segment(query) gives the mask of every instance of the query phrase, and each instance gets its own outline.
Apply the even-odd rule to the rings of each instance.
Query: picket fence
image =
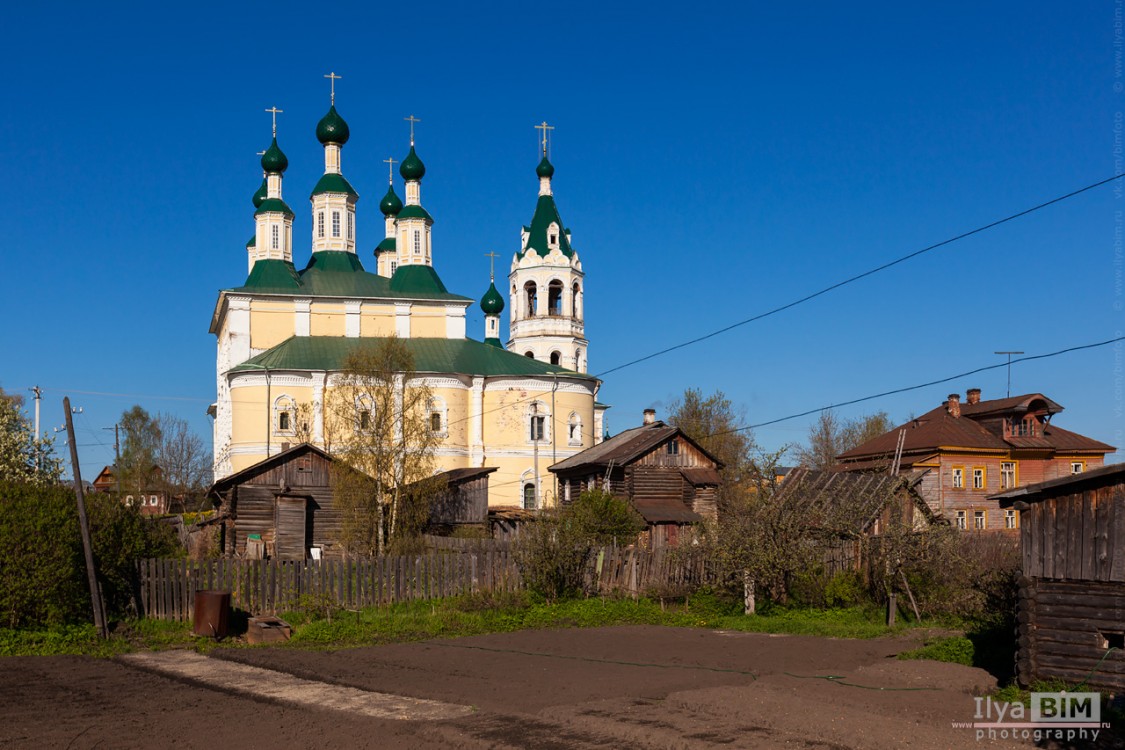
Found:
[[[223,558],[204,560],[170,559],[146,559],[139,561],[141,601],[145,616],[165,620],[190,620],[196,591],[230,591],[232,607],[256,615],[329,605],[349,610],[416,600],[428,600],[481,592],[516,592],[524,587],[514,557],[503,549],[482,552],[312,561],[290,561]],[[634,595],[651,592],[660,597],[694,589],[706,581],[708,571],[702,561],[682,558],[661,550],[654,552],[608,548],[598,551],[591,562],[590,580],[598,594],[622,592]]]

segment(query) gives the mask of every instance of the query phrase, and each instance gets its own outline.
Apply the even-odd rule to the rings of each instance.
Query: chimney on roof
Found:
[[[969,388],[966,393],[966,400],[969,405],[973,405],[979,403],[981,399],[981,388]]]
[[[643,425],[649,425],[655,423],[656,410],[652,408],[644,409],[643,416]]]
[[[959,394],[954,393],[948,395],[948,400],[946,405],[947,413],[955,418],[959,418],[961,415],[960,403],[959,398]]]

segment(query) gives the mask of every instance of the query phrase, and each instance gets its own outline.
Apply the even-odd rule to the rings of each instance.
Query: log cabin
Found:
[[[1026,686],[1040,680],[1059,679],[1117,692],[1125,688],[1125,464],[1117,464],[1075,475],[1067,476],[995,495],[1000,507],[1020,513],[1021,576],[1019,580],[1017,678]]]
[[[723,464],[678,428],[656,420],[654,410],[645,410],[643,425],[622,432],[585,451],[548,467],[558,480],[560,502],[564,505],[575,500],[583,490],[601,488],[627,500],[645,520],[647,526],[642,542],[651,548],[678,546],[683,532],[694,524],[717,518],[717,494],[722,481],[719,471]]]

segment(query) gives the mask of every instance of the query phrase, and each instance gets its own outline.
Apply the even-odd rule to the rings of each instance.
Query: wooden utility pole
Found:
[[[94,622],[100,637],[104,639],[108,636],[105,620],[104,608],[99,591],[95,569],[87,514],[84,500],[84,496],[77,451],[77,446],[69,397],[64,397],[63,403],[65,415],[80,525],[92,605]]]

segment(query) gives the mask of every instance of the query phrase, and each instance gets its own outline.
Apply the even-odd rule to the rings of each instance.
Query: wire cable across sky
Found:
[[[671,346],[603,371],[595,376],[600,378],[606,375],[723,334],[737,328],[774,315],[810,301],[837,289],[841,288],[927,253],[1033,213],[1119,179],[1125,175],[1122,173],[1096,182],[1034,206],[920,249],[831,285],[788,303],[692,339]]]

